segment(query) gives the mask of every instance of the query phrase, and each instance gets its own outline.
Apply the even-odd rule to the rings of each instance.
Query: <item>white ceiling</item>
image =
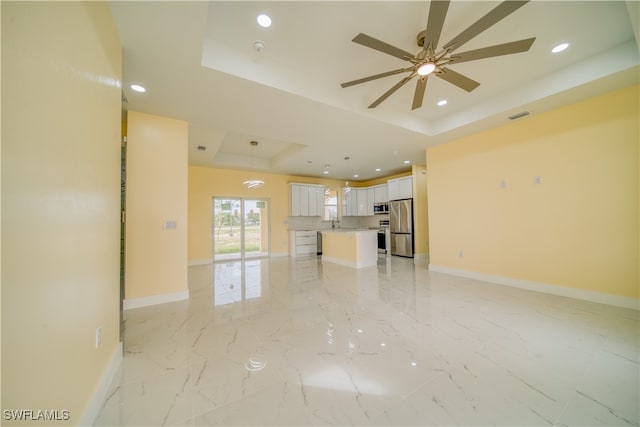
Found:
[[[468,42],[461,51],[532,37],[537,37],[529,52],[451,65],[452,69],[482,83],[470,94],[438,78],[429,79],[422,109],[410,110],[415,84],[410,82],[373,110],[366,107],[405,75],[388,77],[343,89],[339,83],[411,65],[403,61],[350,41],[361,32],[408,51],[418,53],[415,36],[425,28],[429,5],[428,1],[290,1],[136,2],[115,1],[109,2],[124,49],[123,84],[128,109],[189,121],[189,160],[191,165],[267,170],[272,172],[350,180],[366,180],[406,170],[405,160],[423,165],[426,147],[509,122],[508,116],[524,111],[535,114],[638,82],[639,58],[637,37],[638,1],[532,1]],[[440,40],[442,45],[496,6],[496,1],[452,1]],[[256,15],[268,13],[274,22],[268,30],[257,25]],[[570,42],[570,47],[561,54],[551,54],[550,49],[560,42]],[[128,88],[131,83],[143,84],[148,90],[142,95]],[[256,39],[266,44],[260,52],[254,49]],[[449,100],[445,107],[435,106],[439,99]]]

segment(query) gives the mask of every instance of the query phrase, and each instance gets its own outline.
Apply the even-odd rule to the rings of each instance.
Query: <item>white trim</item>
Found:
[[[636,310],[640,310],[640,300],[633,298],[614,295],[566,287],[559,285],[553,285],[537,282],[492,275],[448,267],[429,264],[428,268],[430,271],[444,273],[462,277],[469,278],[501,285],[561,296],[603,304]]]
[[[419,264],[425,263],[429,264],[429,255],[428,253],[425,253],[421,254],[414,254],[414,264],[416,264],[421,263]]]
[[[213,264],[213,260],[211,259],[203,259],[199,260],[189,260],[188,263],[188,267],[199,266],[205,265],[209,265]]]
[[[189,297],[189,290],[184,290],[186,291],[181,291],[156,295],[145,297],[125,299],[123,302],[123,309],[126,310],[143,307],[160,304],[184,300],[187,300]]]
[[[86,409],[79,420],[77,425],[83,426],[84,425],[93,425],[102,408],[111,384],[121,364],[123,357],[123,343],[119,341],[111,357],[111,359],[96,388],[94,391]]]
[[[322,263],[327,262],[338,264],[340,265],[358,269],[363,268],[375,266],[377,265],[377,256],[375,264],[363,265],[362,263],[358,263],[353,261],[349,261],[342,259],[322,255]]]

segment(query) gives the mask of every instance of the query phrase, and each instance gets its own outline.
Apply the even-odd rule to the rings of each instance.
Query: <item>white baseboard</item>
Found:
[[[84,413],[79,420],[77,425],[84,426],[92,426],[99,414],[112,382],[121,364],[123,357],[123,343],[119,341],[111,357],[111,359],[94,392]]]
[[[125,299],[123,302],[123,309],[126,310],[143,307],[160,304],[178,301],[187,300],[189,297],[189,290],[170,293],[162,294],[145,297]]]
[[[427,268],[431,271],[449,274],[507,286],[566,297],[598,303],[636,310],[640,310],[640,300],[632,298],[596,292],[537,282],[492,275],[430,264]]]
[[[422,263],[429,263],[429,254],[427,253],[423,254],[414,254],[414,262],[415,264]]]
[[[270,255],[271,258],[288,257],[289,255],[289,253],[287,252],[272,252]]]
[[[214,262],[213,261],[212,259],[204,259],[200,260],[189,260],[188,263],[188,267],[199,266],[206,265],[210,265]]]

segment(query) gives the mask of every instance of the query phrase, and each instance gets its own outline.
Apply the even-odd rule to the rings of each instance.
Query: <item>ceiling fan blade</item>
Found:
[[[429,12],[425,34],[425,38],[424,47],[427,48],[430,42],[434,51],[436,50],[446,16],[449,5],[449,0],[444,1],[442,0],[430,0]]]
[[[368,108],[375,108],[386,99],[415,76],[417,72],[413,72],[408,76],[404,78],[381,96],[371,104]]]
[[[404,60],[406,60],[409,58],[414,58],[414,55],[408,52],[388,44],[384,42],[362,33],[360,33],[352,39],[352,41],[359,44]]]
[[[412,110],[414,110],[421,107],[423,102],[424,95],[427,83],[428,76],[423,76],[417,80],[417,82],[412,105]]]
[[[472,91],[481,84],[467,77],[448,68],[442,68],[443,73],[436,73],[435,75],[440,78],[468,92]]]
[[[452,62],[458,63],[499,56],[506,55],[528,51],[536,38],[532,38],[496,45],[474,50],[464,52],[456,54]]]
[[[414,66],[406,68],[398,69],[378,74],[366,77],[351,81],[343,83],[341,83],[341,87],[344,88],[348,87],[369,81],[389,76],[413,70]]]
[[[443,49],[450,49],[451,53],[461,47],[462,45],[515,11],[526,4],[529,0],[518,1],[512,0],[508,0],[501,3],[462,32],[449,42],[443,46]]]

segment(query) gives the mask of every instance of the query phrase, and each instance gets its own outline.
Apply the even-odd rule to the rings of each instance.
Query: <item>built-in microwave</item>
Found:
[[[389,204],[387,203],[375,203],[374,206],[374,214],[388,214],[389,212]]]

